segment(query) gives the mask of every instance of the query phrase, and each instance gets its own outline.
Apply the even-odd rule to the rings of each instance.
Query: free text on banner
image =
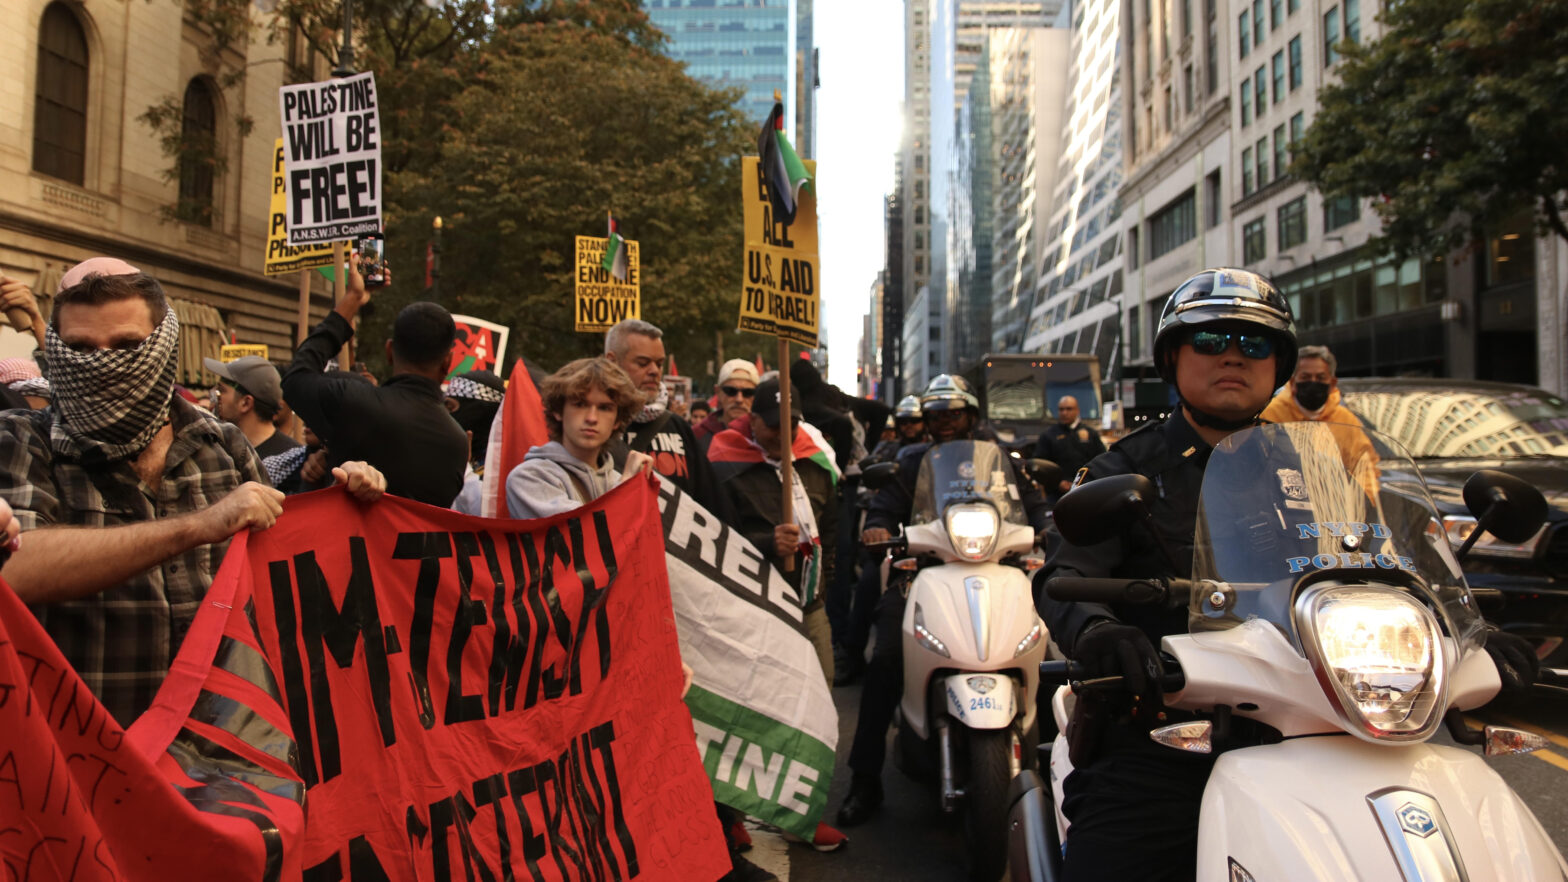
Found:
[[[221,872],[237,879],[464,879],[577,880],[712,880],[727,872],[728,863],[687,711],[679,699],[680,669],[654,491],[646,481],[631,481],[587,507],[545,521],[487,521],[390,497],[367,507],[336,489],[289,500],[276,526],[235,540],[154,708],[137,721],[126,741],[144,747],[167,779],[147,784],[147,769],[131,769],[135,807],[110,806],[121,794],[62,761],[75,774],[95,823],[119,810],[139,819],[140,836],[125,835],[105,846],[106,878],[194,879]],[[195,804],[185,812],[229,837],[234,859],[191,860],[178,871],[141,872],[144,852],[211,853],[199,828],[175,825],[166,803],[183,799]],[[49,738],[20,741],[0,728],[0,758],[17,751],[21,769],[47,769],[50,748],[71,756],[75,714]],[[198,735],[194,767],[173,765],[192,730]],[[26,861],[30,852],[0,836],[0,858]],[[299,782],[308,788],[309,820],[299,832]],[[0,816],[11,809],[0,762]],[[17,663],[0,644],[0,672]],[[277,776],[279,756],[296,770]],[[21,808],[39,812],[37,795]]]
[[[743,157],[742,186],[745,246],[743,288],[738,329],[771,335],[811,348],[818,347],[820,295],[817,283],[819,276],[816,199],[812,187],[801,190],[795,220],[790,224],[774,221],[758,157]],[[815,161],[806,160],[805,167],[815,176]]]
[[[292,246],[288,243],[287,220],[288,205],[284,155],[284,139],[278,138],[275,145],[266,258],[264,262],[264,274],[274,275],[331,265],[332,261],[332,246],[328,243]]]
[[[284,155],[287,196],[286,224],[289,244],[297,245],[344,240],[381,230],[381,155],[377,95],[373,75],[369,72],[350,77],[281,87],[279,97],[285,147]]]
[[[575,241],[576,261],[575,291],[576,297],[575,331],[580,332],[605,332],[622,319],[640,319],[640,249],[637,241],[623,240],[627,249],[628,275],[624,282],[613,277],[602,265],[608,238],[577,236]]]

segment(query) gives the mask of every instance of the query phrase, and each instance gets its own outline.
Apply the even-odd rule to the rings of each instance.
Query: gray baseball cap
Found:
[[[263,403],[275,408],[281,407],[282,399],[280,372],[268,360],[259,356],[245,356],[227,363],[211,358],[203,358],[205,368],[241,387],[244,391]]]

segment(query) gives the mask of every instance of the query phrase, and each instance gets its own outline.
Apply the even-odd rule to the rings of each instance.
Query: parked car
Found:
[[[1456,548],[1474,530],[1475,520],[1465,507],[1461,493],[1465,480],[1479,468],[1498,469],[1525,479],[1541,490],[1550,504],[1549,521],[1530,541],[1514,545],[1483,535],[1464,564],[1466,578],[1473,587],[1500,589],[1506,597],[1501,609],[1487,610],[1487,617],[1505,629],[1536,641],[1538,656],[1553,666],[1568,664],[1568,458],[1568,401],[1536,387],[1492,382],[1417,378],[1340,379],[1343,403],[1371,428],[1397,439],[1410,451],[1443,515],[1443,527]]]

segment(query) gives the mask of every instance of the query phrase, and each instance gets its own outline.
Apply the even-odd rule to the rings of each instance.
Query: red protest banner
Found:
[[[0,859],[24,867],[48,852],[63,879],[75,872],[62,843],[105,857],[99,879],[232,878],[630,880],[716,879],[729,869],[688,713],[679,699],[681,676],[658,515],[649,483],[635,480],[575,513],[537,522],[482,520],[394,498],[363,506],[336,489],[292,499],[276,527],[236,539],[154,709],[137,722],[118,750],[157,758],[137,766],[114,756],[129,781],[112,793],[74,767],[76,717],[50,728],[58,685],[28,677],[38,633],[23,656],[14,634],[32,619],[6,590],[0,620],[13,642],[0,648],[0,759],[11,756],[22,777],[59,766],[76,773],[78,814],[39,821],[40,797],[18,785],[14,801],[0,760],[0,820],[21,812],[20,839],[0,824]],[[278,752],[291,759],[308,791],[309,819],[301,832],[290,776],[276,774]],[[194,734],[211,746],[193,753],[206,766],[183,772],[181,743]],[[145,851],[177,852],[153,870],[139,864]],[[5,682],[34,683],[31,693],[6,699]],[[219,664],[192,661],[193,646]]]

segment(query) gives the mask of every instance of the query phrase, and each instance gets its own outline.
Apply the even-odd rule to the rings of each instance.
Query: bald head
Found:
[[[1058,419],[1063,425],[1070,425],[1079,419],[1079,404],[1075,397],[1069,395],[1060,397],[1057,403]]]

